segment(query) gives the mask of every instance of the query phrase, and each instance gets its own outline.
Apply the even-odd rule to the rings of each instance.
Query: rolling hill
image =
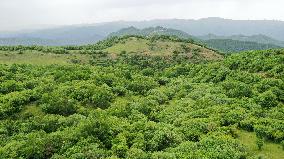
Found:
[[[147,58],[149,59],[160,58],[160,62],[176,63],[176,61],[200,62],[221,60],[223,56],[214,50],[206,48],[203,45],[195,44],[192,40],[180,39],[176,37],[163,35],[154,35],[150,37],[130,35],[131,36],[114,37],[110,37],[95,44],[79,46],[61,46],[57,47],[37,46],[10,46],[2,47],[0,51],[0,62],[5,63],[26,63],[30,64],[34,61],[42,61],[42,59],[47,59],[43,64],[53,63],[57,61],[61,64],[63,63],[67,64],[73,61],[88,61],[86,58],[93,62],[97,60],[101,63],[108,63],[109,61],[120,60],[126,60],[125,56],[133,58]],[[57,55],[58,59],[56,61],[55,59]],[[91,55],[94,58],[90,58]]]
[[[210,61],[219,60],[223,58],[223,56],[213,50],[207,48],[201,45],[193,43],[191,40],[183,40],[175,37],[162,35],[160,36],[153,36],[149,37],[128,35],[130,36],[124,36],[120,38],[118,37],[113,37],[114,39],[118,39],[116,43],[102,50],[112,54],[119,54],[123,53],[134,54],[138,54],[148,56],[157,56],[169,58],[172,57],[184,58],[186,60],[195,61]],[[106,43],[110,40],[109,39],[102,43]]]
[[[174,36],[185,39],[191,39],[196,41],[197,42],[208,46],[219,51],[228,53],[229,52],[236,52],[252,50],[264,50],[269,49],[282,48],[279,46],[272,43],[281,44],[281,41],[278,41],[268,37],[259,35],[257,36],[231,36],[226,39],[222,39],[227,37],[223,36],[218,36],[211,34],[206,35],[208,36],[195,37],[188,34],[182,31],[177,30],[168,28],[158,27],[154,27],[142,29],[138,29],[134,27],[128,27],[130,28],[125,28],[120,30],[117,32],[112,33],[109,35],[110,37],[114,36],[137,35],[143,36],[164,35],[169,35]]]

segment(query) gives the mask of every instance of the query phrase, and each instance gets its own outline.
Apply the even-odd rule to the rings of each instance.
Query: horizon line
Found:
[[[65,27],[74,27],[79,26],[77,27],[84,26],[89,26],[102,25],[110,23],[117,23],[122,22],[120,23],[127,22],[145,22],[154,21],[173,20],[181,20],[196,21],[210,19],[219,19],[223,20],[240,21],[269,21],[280,22],[284,22],[284,20],[278,19],[238,19],[219,17],[205,17],[201,18],[191,18],[187,19],[183,18],[158,18],[139,20],[126,20],[120,19],[122,20],[104,21],[98,22],[82,23],[62,24],[34,24],[22,26],[26,28],[21,29],[1,30],[0,29],[0,34],[5,33],[12,33],[30,31],[36,31],[49,29],[53,29]],[[34,28],[30,27],[29,29],[29,26],[35,26]]]

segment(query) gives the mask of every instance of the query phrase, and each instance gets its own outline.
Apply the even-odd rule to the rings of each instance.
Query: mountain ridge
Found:
[[[92,34],[93,36],[97,35],[94,41],[98,41],[108,36],[110,33],[118,31],[123,28],[133,26],[139,29],[158,26],[180,30],[191,35],[196,36],[202,36],[208,34],[214,34],[222,36],[228,36],[242,34],[248,36],[260,34],[271,37],[271,38],[284,41],[284,21],[266,20],[234,20],[218,18],[205,18],[197,20],[173,19],[162,19],[158,20],[138,21],[122,21],[101,23],[82,25],[77,25],[65,26],[47,29],[24,32],[11,32],[8,34],[0,33],[0,37],[5,38],[17,38],[21,37],[34,38],[57,40],[59,35],[62,40],[68,41],[71,35],[73,39],[85,35],[88,39]],[[77,45],[82,44],[87,44],[85,40],[79,41],[78,39]],[[74,43],[70,42],[69,45]]]

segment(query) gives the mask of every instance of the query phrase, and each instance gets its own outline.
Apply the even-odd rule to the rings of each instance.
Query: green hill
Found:
[[[147,36],[164,35],[172,36],[176,36],[180,38],[186,39],[191,38],[193,38],[194,37],[185,32],[179,30],[157,26],[158,27],[151,27],[142,29],[138,29],[134,27],[130,27],[122,29],[116,32],[111,33],[109,36],[119,36],[132,35]]]
[[[156,36],[150,37],[130,36],[126,36],[119,39],[118,42],[111,46],[103,50],[107,52],[112,53],[118,54],[122,52],[131,53],[139,53],[144,55],[155,56],[172,56],[175,54],[182,54],[187,57],[191,58],[194,56],[199,59],[202,60],[215,60],[222,59],[222,56],[214,51],[201,46],[194,43],[190,40],[183,40],[168,36]]]
[[[125,28],[120,30],[120,31],[112,33],[109,35],[110,37],[115,36],[120,36],[120,37],[124,36],[129,35],[148,36],[149,37],[157,35],[164,35],[175,36],[184,39],[192,39],[202,44],[204,44],[219,51],[228,53],[252,50],[262,50],[280,48],[284,44],[280,41],[275,40],[266,36],[262,35],[246,36],[242,35],[228,36],[229,37],[223,36],[217,36],[213,34],[209,34],[205,36],[195,37],[188,34],[182,31],[178,30],[160,27],[154,27],[142,29],[138,29],[134,27],[128,27],[130,28]],[[135,46],[135,44],[133,45],[130,44],[128,45]],[[144,45],[142,41],[141,45]],[[161,51],[165,52],[165,50],[161,50]],[[138,51],[142,51],[144,50],[140,50]]]
[[[116,60],[126,60],[124,56],[135,58],[139,57],[144,58],[153,59],[155,64],[155,58],[167,59],[167,63],[176,63],[176,61],[201,62],[221,60],[224,56],[211,49],[209,49],[201,45],[196,44],[191,40],[183,40],[175,37],[162,35],[160,36],[156,35],[151,37],[135,36],[111,37],[105,40],[99,42],[93,45],[77,46],[60,46],[56,47],[38,46],[4,46],[0,47],[0,62],[8,64],[11,63],[18,63],[22,64],[24,63],[31,64],[35,63],[40,64],[69,64],[73,62],[90,63],[96,62],[105,63]]]

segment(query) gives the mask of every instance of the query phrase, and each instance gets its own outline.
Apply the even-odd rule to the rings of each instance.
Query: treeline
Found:
[[[59,47],[53,46],[36,46],[38,45],[26,46],[20,45],[18,46],[0,46],[0,50],[3,51],[16,51],[20,53],[22,53],[24,51],[37,51],[45,53],[64,54],[68,54],[69,52],[68,53],[68,48],[66,48],[58,46]]]

